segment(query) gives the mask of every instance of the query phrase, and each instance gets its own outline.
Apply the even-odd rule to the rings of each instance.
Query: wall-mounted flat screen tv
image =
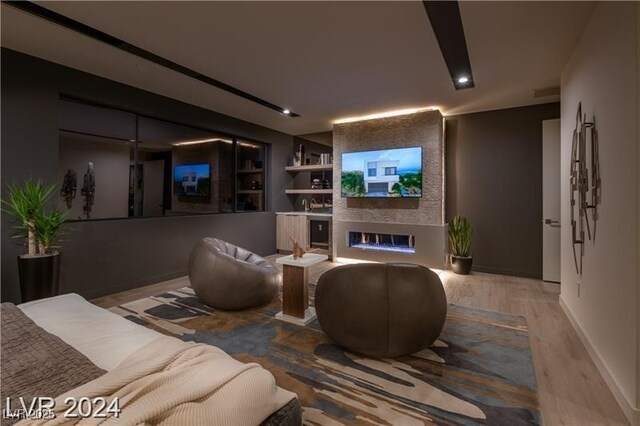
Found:
[[[411,147],[394,149],[342,153],[341,190],[342,197],[387,197],[410,198],[422,196],[422,147]]]
[[[206,197],[210,195],[210,164],[189,164],[187,165],[178,165],[174,166],[173,177],[173,194],[179,196],[195,196]]]

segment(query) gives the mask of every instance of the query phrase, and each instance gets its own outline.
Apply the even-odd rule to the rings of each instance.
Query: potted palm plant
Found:
[[[17,221],[15,238],[24,239],[27,253],[18,256],[18,268],[22,300],[25,302],[58,294],[60,271],[61,255],[54,245],[59,239],[67,214],[58,209],[45,210],[45,206],[49,200],[55,189],[55,185],[46,186],[40,181],[28,180],[21,186],[14,183],[7,185],[8,198],[2,201],[3,211],[12,216]]]
[[[457,216],[449,223],[448,233],[451,252],[451,265],[454,272],[458,274],[467,275],[470,273],[472,265],[471,246],[471,239],[473,231],[470,223],[465,217]]]

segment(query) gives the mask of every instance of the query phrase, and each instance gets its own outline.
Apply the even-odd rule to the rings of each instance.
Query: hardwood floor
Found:
[[[547,283],[537,280],[481,273],[474,273],[469,276],[460,276],[444,270],[440,274],[450,303],[522,315],[527,319],[541,408],[546,425],[624,425],[628,424],[622,412],[558,303],[560,284]],[[189,285],[188,277],[177,279],[92,300],[96,305],[106,308],[153,295],[166,290],[174,289]],[[310,268],[309,281],[315,283],[323,272],[338,264],[330,262],[324,262]]]

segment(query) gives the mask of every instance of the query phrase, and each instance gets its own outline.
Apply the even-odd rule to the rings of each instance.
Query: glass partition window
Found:
[[[138,126],[138,167],[142,169],[142,180],[138,208],[141,216],[153,216],[175,214],[208,213],[231,212],[233,189],[232,185],[233,139],[226,136],[145,117],[139,117]]]
[[[61,100],[59,143],[59,179],[61,187],[59,202],[60,207],[71,211],[70,218],[79,220],[130,217],[149,217],[169,215],[227,213],[238,211],[263,211],[266,207],[265,189],[266,145],[161,120],[72,101]],[[78,123],[72,117],[81,117]]]
[[[60,186],[59,199],[59,208],[69,211],[69,219],[98,219],[124,217],[128,217],[129,189],[129,167],[133,153],[133,143],[127,140],[82,134],[61,130],[59,134],[59,148],[58,181]]]

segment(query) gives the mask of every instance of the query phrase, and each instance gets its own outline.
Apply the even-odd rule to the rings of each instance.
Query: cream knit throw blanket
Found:
[[[242,363],[233,359],[219,348],[205,344],[187,343],[171,337],[162,336],[131,355],[115,369],[92,381],[56,398],[56,419],[45,421],[21,421],[19,425],[194,425],[257,425],[296,396],[277,387],[273,375],[255,363]],[[93,398],[100,396],[110,398],[118,397],[121,411],[118,417],[73,419],[64,419],[64,413],[67,408],[64,402],[66,397],[86,397]]]

